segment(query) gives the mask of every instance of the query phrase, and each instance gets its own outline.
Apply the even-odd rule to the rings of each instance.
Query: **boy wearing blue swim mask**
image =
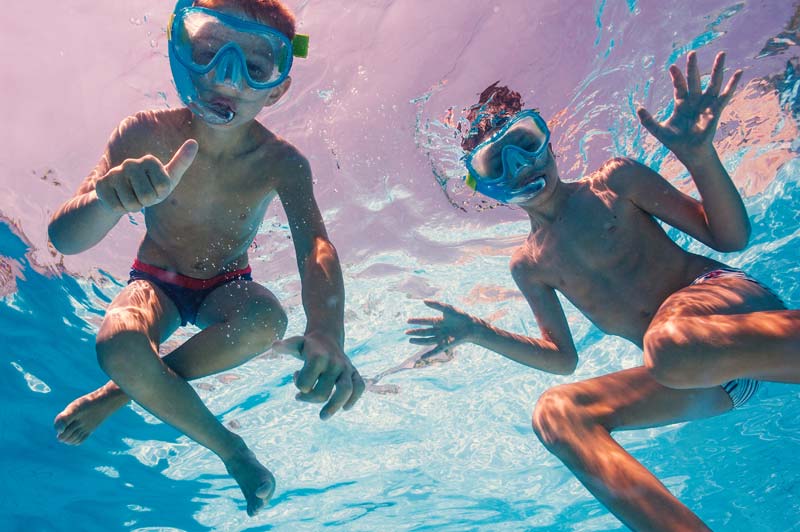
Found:
[[[341,408],[350,410],[364,391],[364,382],[343,351],[343,282],[336,251],[328,238],[313,192],[309,161],[294,147],[254,120],[263,107],[276,103],[288,90],[293,56],[304,56],[306,41],[295,33],[294,16],[277,0],[179,0],[168,28],[170,62],[177,89],[187,108],[141,112],[124,120],[111,137],[101,161],[75,194],[54,214],[49,227],[50,241],[64,254],[80,253],[98,243],[125,214],[143,210],[147,231],[139,247],[128,284],[110,304],[97,336],[97,358],[111,382],[69,404],[54,420],[60,441],[79,445],[106,417],[133,399],[153,414],[220,456],[247,499],[247,513],[253,515],[272,497],[276,480],[238,436],[222,425],[203,403],[187,381],[233,368],[270,348],[297,355],[305,364],[295,375],[299,401],[326,403],[319,415],[325,420]],[[307,323],[304,335],[279,342],[287,327],[287,317],[274,295],[251,277],[247,251],[275,194],[280,198],[288,219],[296,251]],[[203,330],[161,359],[158,348],[180,325],[194,323]]]
[[[410,331],[411,343],[433,345],[429,355],[469,341],[531,367],[556,374],[572,374],[579,358],[556,291],[560,292],[604,332],[628,339],[644,351],[644,366],[548,390],[540,397],[533,413],[533,429],[540,439],[612,513],[634,530],[709,530],[704,523],[668,491],[662,483],[613,440],[611,431],[657,426],[722,414],[751,398],[761,381],[800,382],[800,310],[787,310],[778,297],[754,279],[719,262],[683,250],[672,241],[656,220],[661,220],[719,251],[738,251],[747,245],[751,230],[743,202],[712,145],[718,121],[742,74],[738,70],[723,88],[724,54],[717,55],[707,88],[703,91],[695,53],[688,54],[686,77],[676,65],[669,67],[675,91],[673,115],[660,124],[644,109],[637,110],[641,123],[687,167],[700,194],[700,202],[682,193],[653,170],[630,159],[614,158],[585,179],[568,183],[560,181],[545,122],[535,111],[523,111],[519,96],[503,87],[491,87],[481,96],[481,114],[474,122],[474,134],[465,138],[467,181],[473,189],[501,202],[518,205],[531,219],[531,231],[525,243],[513,254],[510,267],[514,279],[533,310],[542,337],[536,338],[510,333],[438,301],[426,301],[427,306],[442,312],[441,317],[413,318],[408,322],[424,326]]]

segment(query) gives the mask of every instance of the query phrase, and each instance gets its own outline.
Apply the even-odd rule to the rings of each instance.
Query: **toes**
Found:
[[[78,427],[78,426],[74,419],[73,421],[65,425],[61,430],[57,432],[57,439],[63,442],[67,442],[71,439]]]
[[[70,419],[68,415],[63,412],[54,418],[54,427],[57,433],[62,433],[73,420]]]
[[[265,502],[270,499],[273,493],[275,488],[274,483],[270,481],[266,481],[256,490],[255,495],[261,500]]]
[[[90,433],[82,430],[77,433],[76,438],[74,441],[75,446],[76,445],[80,445],[81,444],[89,437]]]
[[[254,492],[255,497],[250,500],[248,500],[247,509],[248,516],[254,516],[265,506],[272,496],[274,492],[275,486],[274,482],[268,480],[261,484]]]

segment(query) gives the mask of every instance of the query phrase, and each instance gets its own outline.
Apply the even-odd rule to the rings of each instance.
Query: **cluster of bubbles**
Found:
[[[478,124],[485,120],[492,122],[492,128],[497,122],[504,121],[507,117],[489,114],[486,109],[486,104],[476,107],[449,107],[441,117],[437,118],[426,117],[425,106],[435,92],[441,89],[441,84],[422,96],[413,100],[417,107],[415,134],[415,141],[429,162],[432,174],[447,200],[452,207],[465,212],[479,212],[500,207],[509,208],[509,206],[478,194],[466,185],[465,178],[467,172],[464,159],[467,153],[462,146],[465,139],[476,133]]]

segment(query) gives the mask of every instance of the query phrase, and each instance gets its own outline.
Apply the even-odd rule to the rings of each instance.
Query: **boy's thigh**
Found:
[[[162,290],[147,280],[135,280],[126,286],[114,299],[108,307],[97,337],[99,343],[121,333],[138,333],[144,335],[156,346],[169,337],[181,324],[180,314],[175,304]]]
[[[281,304],[273,293],[261,284],[254,281],[244,280],[237,280],[222,285],[213,290],[203,301],[198,311],[197,324],[201,329],[217,323],[243,320],[261,324],[265,321],[275,321],[286,322],[286,316]]]
[[[643,367],[637,367],[583,381],[559,386],[546,392],[541,400],[548,401],[547,395],[554,404],[572,405],[570,409],[579,409],[588,417],[606,427],[609,431],[636,429],[661,426],[719,415],[730,410],[732,406],[728,396],[721,387],[690,389],[674,389],[663,386]]]
[[[743,314],[764,311],[786,309],[781,300],[772,292],[760,284],[748,279],[736,277],[721,277],[685,287],[669,296],[659,308],[651,323],[650,328],[661,325],[670,320],[676,318],[699,316]]]

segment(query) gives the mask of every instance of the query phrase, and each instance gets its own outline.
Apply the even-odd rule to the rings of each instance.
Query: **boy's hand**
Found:
[[[406,335],[414,336],[408,340],[413,344],[424,345],[435,344],[434,348],[422,355],[422,357],[427,357],[452,348],[457,345],[471,340],[480,324],[478,319],[447,304],[431,300],[424,300],[425,305],[443,313],[443,317],[417,318],[410,318],[407,323],[429,326],[424,328],[407,330]]]
[[[701,77],[698,69],[696,52],[692,51],[687,56],[687,74],[685,79],[678,66],[672,64],[669,69],[674,87],[674,109],[672,114],[664,123],[658,123],[648,111],[640,107],[636,112],[643,126],[683,162],[688,158],[713,148],[713,139],[722,110],[729,102],[742,74],[742,70],[737,70],[721,92],[723,77],[725,55],[723,51],[717,55],[712,70],[710,81],[705,91],[701,90]]]
[[[305,361],[303,368],[294,374],[294,381],[300,392],[295,398],[300,401],[316,403],[328,402],[320,411],[320,418],[326,420],[335,414],[339,409],[350,410],[362,395],[365,389],[364,381],[335,339],[329,335],[313,333],[297,336],[275,342],[272,347],[274,353],[289,354]]]
[[[148,154],[138,159],[128,159],[118,166],[112,169],[97,181],[95,191],[100,203],[113,212],[120,215],[130,212],[137,212],[145,208],[162,202],[170,195],[194,160],[198,150],[198,143],[190,138],[178,149],[170,161],[164,166],[157,157]]]

